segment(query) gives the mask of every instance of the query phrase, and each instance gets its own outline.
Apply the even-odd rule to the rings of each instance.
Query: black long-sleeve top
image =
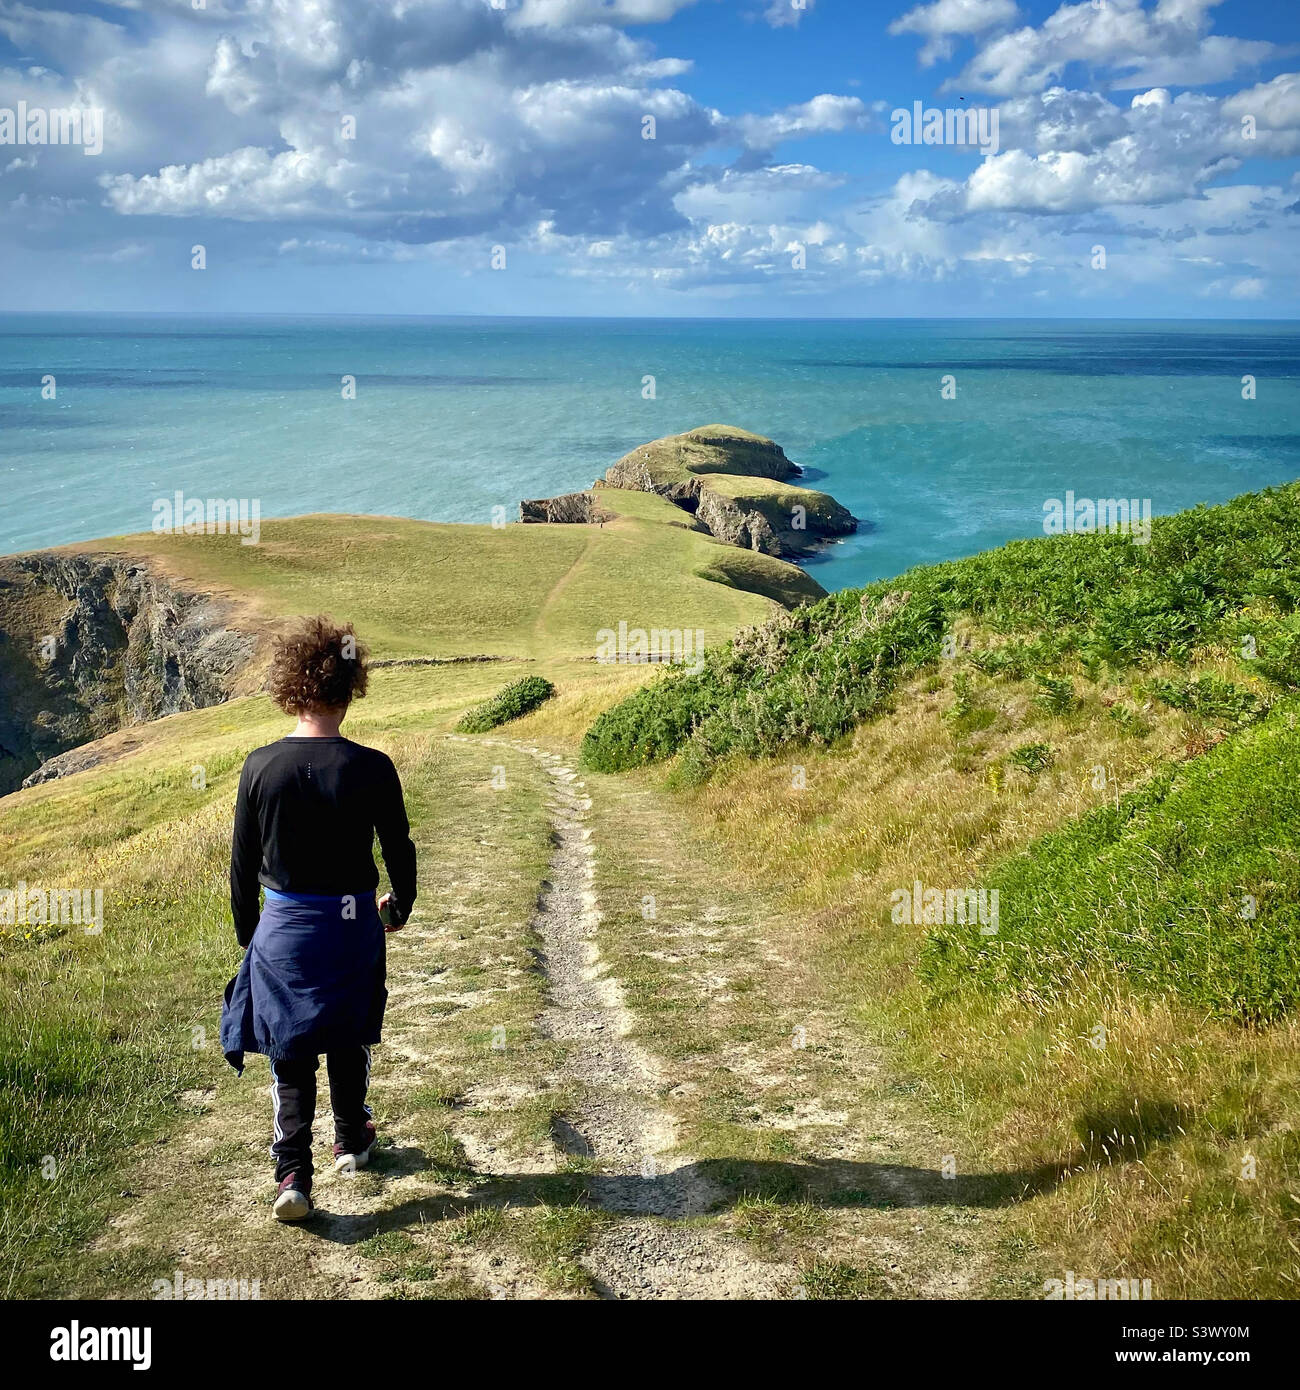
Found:
[[[339,736],[326,738],[290,736],[250,752],[242,770],[236,804],[230,873],[232,913],[239,944],[248,946],[260,917],[259,885],[281,892],[330,895],[363,894],[376,890],[380,879],[371,853],[376,834],[391,883],[393,920],[399,925],[406,920],[416,895],[416,860],[398,774],[388,755]]]

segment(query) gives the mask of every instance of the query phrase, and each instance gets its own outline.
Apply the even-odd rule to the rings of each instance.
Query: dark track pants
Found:
[[[290,1174],[296,1174],[303,1189],[310,1190],[312,1174],[312,1126],[316,1109],[318,1057],[292,1061],[271,1061],[272,1083],[270,1089],[274,1110],[274,1140],[270,1151],[276,1162],[275,1175],[277,1184]],[[352,1153],[367,1143],[366,1125],[373,1113],[366,1104],[371,1062],[370,1047],[359,1045],[327,1053],[326,1062],[336,1142]]]

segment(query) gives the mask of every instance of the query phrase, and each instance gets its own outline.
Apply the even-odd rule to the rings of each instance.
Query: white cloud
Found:
[[[166,166],[153,176],[107,175],[102,180],[110,207],[122,214],[184,216],[206,213],[239,219],[302,216],[318,210],[318,193],[327,188],[341,192],[346,190],[348,165],[330,161],[323,152],[290,151],[273,156],[261,148],[249,147],[187,166]]]
[[[732,223],[763,224],[815,220],[827,193],[842,186],[846,180],[805,165],[778,165],[755,170],[724,170],[717,177],[692,183],[675,196],[675,205],[691,223]]]
[[[1209,35],[1209,11],[1222,0],[1161,0],[1152,8],[1145,8],[1142,0],[1106,0],[1100,4],[1083,1],[1061,6],[1038,27],[1026,26],[992,39],[972,58],[960,76],[945,85],[955,89],[974,88],[1005,97],[1061,83],[1070,64],[1082,64],[1115,87],[1133,88],[1160,85],[1199,85],[1225,80],[1281,51],[1271,42]]]
[[[951,58],[957,38],[971,37],[993,27],[1008,24],[1016,18],[1019,12],[1015,0],[934,0],[934,3],[919,5],[891,23],[888,32],[893,35],[915,33],[927,39],[918,56],[922,65],[929,66],[938,60]]]
[[[797,27],[805,14],[815,7],[816,0],[769,0],[764,13],[764,18],[773,28],[788,27]]]
[[[1016,149],[984,160],[971,176],[966,185],[965,211],[1010,210],[1069,212],[1106,205],[1163,202],[1185,194],[1188,178],[1182,169],[1170,168],[1152,157],[1134,137],[1128,136],[1111,144],[1103,153],[1087,155],[1074,151],[1055,151],[1034,156]]]
[[[1224,278],[1214,280],[1204,287],[1202,294],[1206,297],[1225,297],[1237,300],[1257,300],[1263,297],[1267,289],[1265,280],[1259,277],[1246,277],[1236,280]]]
[[[515,22],[524,27],[558,27],[594,23],[618,24],[631,23],[636,24],[662,22],[672,18],[677,12],[693,4],[696,0],[523,0]]]
[[[868,129],[877,124],[872,112],[860,98],[821,94],[804,103],[788,107],[769,116],[746,115],[729,122],[730,127],[747,146],[765,150],[784,139],[821,133]]]
[[[925,215],[945,220],[986,212],[1076,213],[1100,208],[1167,203],[1198,195],[1211,181],[1233,171],[1247,156],[1296,153],[1300,148],[1300,102],[1292,103],[1293,88],[1280,80],[1224,100],[1186,92],[1175,98],[1162,87],[1135,95],[1125,108],[1098,94],[1051,88],[1039,96],[1018,98],[999,108],[1002,151],[983,160],[962,184],[948,183],[924,204]],[[1265,111],[1280,128],[1262,128],[1254,141],[1245,140],[1236,114],[1247,107]]]
[[[1225,110],[1231,115],[1250,113],[1256,116],[1260,125],[1276,129],[1300,127],[1300,73],[1286,73],[1227,98],[1224,104]]]
[[[1300,279],[1295,221],[1300,179],[1288,169],[1245,186],[1226,181],[1244,161],[1300,155],[1300,73],[1277,76],[1223,99],[1185,90],[1178,75],[1127,90],[1143,73],[1215,71],[1250,56],[1231,38],[1225,53],[1209,30],[1209,0],[1120,0],[1059,7],[1017,51],[998,47],[1019,15],[1012,0],[936,0],[907,8],[890,31],[921,38],[923,63],[963,38],[980,45],[974,61],[1001,90],[999,153],[977,164],[884,139],[886,103],[826,92],[776,109],[717,111],[676,84],[693,63],[619,27],[670,19],[686,0],[529,0],[502,10],[470,0],[232,0],[218,24],[180,0],[148,7],[121,24],[0,2],[0,23],[31,42],[30,62],[0,73],[0,103],[96,104],[108,112],[104,155],[95,161],[59,148],[7,164],[0,207],[0,253],[63,244],[100,275],[174,262],[177,231],[147,219],[194,218],[196,241],[220,222],[227,258],[285,265],[439,263],[461,277],[496,240],[511,245],[511,263],[613,289],[729,297],[777,289],[800,297],[865,287],[886,297],[908,283],[997,290],[1099,297],[1122,285],[1167,284],[1172,294],[1270,302]],[[785,143],[839,133],[855,142],[845,173],[795,161]],[[1123,98],[1041,79],[1075,63],[1126,85]],[[1112,253],[1107,278],[1090,271],[1088,249],[1100,239]],[[762,6],[746,0],[734,22],[762,20]],[[700,51],[702,77],[716,74],[719,54]],[[807,251],[806,272],[790,266],[797,246]]]

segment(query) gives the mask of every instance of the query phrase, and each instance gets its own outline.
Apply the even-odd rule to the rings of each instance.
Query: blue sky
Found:
[[[0,142],[7,110],[102,110],[104,147],[0,143],[0,308],[32,310],[698,315],[994,315],[1300,317],[1300,7],[1271,0],[928,0],[216,0],[34,5],[0,0]],[[900,143],[893,112],[918,102],[932,110],[982,113],[995,143]]]

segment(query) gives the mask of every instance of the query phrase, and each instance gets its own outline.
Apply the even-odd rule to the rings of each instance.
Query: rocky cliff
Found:
[[[659,439],[634,449],[609,467],[596,486],[657,493],[694,516],[698,527],[727,543],[788,559],[804,558],[821,543],[856,530],[858,521],[830,495],[789,483],[801,471],[773,440],[735,427],[715,424]],[[595,519],[597,493],[586,492],[521,503],[521,521],[586,522]]]
[[[600,508],[592,492],[578,492],[541,499],[525,500],[520,502],[520,521],[527,523],[549,523],[590,524],[612,519],[613,514]]]
[[[61,755],[124,726],[224,701],[234,678],[254,657],[256,636],[227,625],[227,607],[210,595],[182,590],[144,564],[121,557],[74,552],[42,552],[0,559],[0,794],[75,768],[79,760]]]
[[[791,560],[803,558],[828,539],[856,531],[858,523],[851,513],[827,494],[806,489],[776,486],[761,488],[731,477],[700,480],[694,501],[695,516],[718,540]]]

